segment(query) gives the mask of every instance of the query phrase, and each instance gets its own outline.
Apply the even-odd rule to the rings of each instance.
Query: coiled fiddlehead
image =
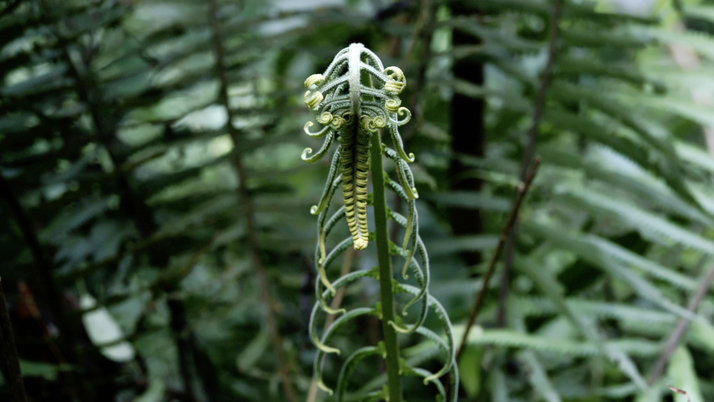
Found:
[[[380,59],[361,44],[353,44],[338,53],[323,74],[313,74],[304,81],[307,91],[304,96],[305,105],[317,112],[316,121],[323,127],[317,131],[309,131],[315,123],[307,122],[303,130],[312,138],[325,138],[323,145],[315,154],[309,147],[302,154],[302,159],[310,163],[316,162],[327,154],[334,140],[339,144],[333,156],[325,187],[319,202],[311,208],[311,213],[318,215],[318,239],[315,251],[317,277],[315,288],[317,300],[312,311],[309,328],[310,336],[318,350],[315,360],[315,380],[320,388],[332,394],[333,390],[322,381],[322,364],[327,355],[340,353],[339,349],[328,345],[342,326],[360,316],[373,315],[381,319],[396,337],[397,333],[416,333],[435,343],[445,356],[443,368],[433,374],[423,369],[409,367],[404,360],[398,360],[398,376],[423,376],[425,384],[434,383],[438,392],[437,400],[446,400],[446,393],[438,378],[449,372],[453,401],[457,400],[458,376],[454,359],[455,348],[451,325],[444,309],[428,292],[429,280],[429,257],[419,234],[418,217],[415,201],[418,197],[409,163],[414,162],[414,155],[405,153],[398,127],[408,122],[412,114],[402,105],[398,96],[406,85],[406,79],[401,69],[394,67],[384,68]],[[403,306],[402,315],[407,316],[407,309],[413,305],[419,305],[419,313],[413,323],[406,324],[394,317],[392,303],[388,302],[391,313],[385,307],[385,300],[373,307],[334,310],[329,307],[329,300],[339,288],[365,277],[377,278],[384,286],[382,264],[369,271],[352,272],[332,282],[327,277],[326,267],[351,245],[358,251],[368,247],[367,207],[368,203],[367,184],[372,158],[381,153],[395,163],[397,181],[392,180],[381,168],[381,161],[375,168],[375,180],[404,200],[408,208],[406,217],[382,207],[382,213],[404,228],[404,237],[400,245],[389,243],[389,254],[404,258],[402,276],[406,279],[410,270],[419,287],[394,283],[387,294],[391,295],[391,291],[410,294],[413,298]],[[337,401],[342,400],[354,368],[363,359],[371,355],[387,357],[388,375],[390,346],[385,333],[385,342],[378,345],[361,348],[347,358],[337,380]],[[351,235],[328,252],[325,243],[327,237],[338,222],[345,218]],[[430,308],[434,311],[445,334],[445,339],[423,326]],[[317,331],[318,316],[325,313],[342,315],[319,337]],[[344,205],[331,215],[328,214],[331,199],[338,188],[342,189]],[[381,144],[378,130],[383,128],[389,130],[394,149]],[[368,400],[384,400],[395,394],[392,389],[368,394]],[[391,345],[399,356],[395,340]],[[379,252],[380,242],[378,234],[377,240]]]

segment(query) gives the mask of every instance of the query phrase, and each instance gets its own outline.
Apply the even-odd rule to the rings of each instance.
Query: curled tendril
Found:
[[[317,122],[323,125],[327,125],[330,124],[331,120],[333,119],[333,115],[329,112],[328,111],[324,111],[316,118]]]
[[[316,109],[319,104],[324,100],[324,96],[321,92],[316,90],[315,91],[307,90],[304,96],[304,103],[311,109]]]
[[[403,147],[404,147],[403,142],[396,126],[390,126],[390,132],[396,152],[401,159],[408,163],[412,163],[415,159],[415,155],[412,153],[406,154]]]
[[[428,303],[429,307],[432,307],[442,328],[446,334],[446,341],[444,342],[440,337],[429,330],[422,327],[416,331],[433,341],[444,351],[446,356],[444,365],[441,370],[429,378],[425,378],[425,383],[432,379],[440,376],[447,372],[456,366],[455,361],[455,343],[452,325],[444,308],[433,296],[427,294]],[[415,295],[420,294],[420,289],[404,284],[396,284],[397,291],[409,293]]]
[[[312,132],[308,129],[314,125],[314,123],[310,121],[307,121],[304,127],[304,132],[309,136],[315,138],[320,138],[325,136],[329,130],[329,127],[323,127],[320,131],[316,132]]]
[[[305,80],[304,84],[306,88],[310,88],[313,85],[319,86],[323,84],[325,81],[325,77],[321,74],[314,74],[310,76]]]
[[[375,128],[381,128],[385,127],[387,123],[384,115],[379,114],[373,118],[372,119],[372,124],[373,124]]]
[[[399,107],[397,110],[397,116],[402,117],[402,116],[406,116],[401,120],[395,119],[391,119],[390,117],[390,122],[395,125],[400,126],[405,124],[409,122],[411,118],[411,113],[408,108],[404,107]]]
[[[406,79],[401,69],[397,67],[392,66],[388,67],[384,70],[384,74],[388,77],[388,81],[384,84],[384,90],[390,94],[395,95],[399,95],[402,91],[406,84]]]
[[[371,119],[370,117],[366,115],[362,115],[360,118],[360,124],[364,130],[372,131],[374,130],[370,130]]]
[[[339,374],[338,379],[337,401],[342,402],[344,399],[344,395],[346,391],[348,380],[356,369],[359,362],[370,355],[382,355],[385,347],[370,346],[359,349],[347,358]]]
[[[354,121],[354,114],[349,112],[347,112],[342,114],[342,118],[343,126],[340,127],[348,126],[351,126]]]
[[[401,99],[397,98],[393,98],[395,99],[389,99],[385,101],[385,105],[384,108],[390,113],[397,113],[401,104]]]
[[[332,142],[333,142],[334,135],[331,131],[327,136],[327,137],[323,145],[319,151],[313,155],[309,156],[310,153],[312,153],[312,148],[306,148],[303,152],[301,156],[302,160],[309,163],[313,163],[319,161],[327,152]]]
[[[378,114],[372,118],[366,115],[362,115],[360,120],[361,127],[370,132],[375,132],[378,128],[382,128],[386,126],[386,120],[383,115]]]
[[[310,213],[314,215],[320,213],[326,208],[330,201],[334,192],[335,191],[331,191],[332,187],[331,185],[337,173],[339,166],[340,153],[338,149],[333,156],[333,158],[328,175],[327,183],[320,200],[318,204],[311,207]]]
[[[323,125],[328,126],[333,130],[340,131],[338,130],[348,125],[351,121],[351,113],[346,113],[342,116],[328,112],[329,111],[324,111],[316,118],[317,122]]]
[[[347,124],[347,120],[344,118],[340,116],[335,116],[330,120],[330,125],[334,130],[338,130],[345,126]]]
[[[402,270],[402,277],[408,280],[407,269],[415,252],[415,248],[417,239],[416,233],[418,230],[418,215],[416,209],[414,200],[409,200],[409,210],[402,248],[406,253],[405,263]]]
[[[417,189],[413,186],[413,177],[411,177],[411,172],[409,168],[404,161],[397,156],[396,152],[390,149],[391,153],[384,153],[395,162],[397,175],[402,186],[404,191],[409,199],[416,199],[419,197]]]

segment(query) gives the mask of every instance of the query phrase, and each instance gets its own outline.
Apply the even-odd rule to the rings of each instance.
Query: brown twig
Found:
[[[691,400],[687,392],[678,388],[671,386],[668,385],[668,388],[672,391],[679,394],[685,395],[687,402],[691,402]]]
[[[538,130],[545,106],[546,93],[549,87],[551,71],[554,63],[556,46],[558,35],[558,28],[562,7],[562,0],[554,0],[550,23],[547,60],[542,75],[541,81],[536,96],[531,126],[528,131],[528,140],[523,160],[521,166],[520,178],[522,182],[527,174],[527,170],[535,153],[535,149]],[[510,272],[512,267],[515,243],[516,225],[514,225],[508,234],[508,238],[504,255],[504,270],[501,279],[501,284],[497,316],[497,325],[502,326],[505,321],[505,302],[507,297]]]
[[[648,382],[651,386],[660,378],[669,359],[674,350],[686,333],[689,326],[689,320],[685,318],[680,318],[675,328],[670,335],[663,350],[651,372]],[[695,292],[688,303],[687,310],[694,313],[707,293],[714,279],[714,268],[713,266],[700,283]]]
[[[495,266],[508,235],[517,219],[519,210],[523,200],[537,172],[541,159],[537,157],[532,164],[529,172],[524,181],[519,185],[517,194],[507,222],[499,238],[498,244],[489,264],[488,269],[483,279],[483,284],[474,304],[458,350],[456,354],[456,361],[458,362],[470,331],[480,311],[481,305],[488,287],[490,279],[495,269]]]
[[[20,365],[12,329],[12,325],[10,319],[5,296],[2,287],[0,278],[0,333],[3,343],[3,353],[8,371],[8,378],[6,379],[9,383],[16,402],[26,402],[28,401],[21,372]]]

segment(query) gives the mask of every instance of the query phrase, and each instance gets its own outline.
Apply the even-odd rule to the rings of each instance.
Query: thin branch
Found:
[[[691,400],[687,392],[683,390],[668,385],[668,388],[672,391],[679,394],[685,395],[687,402],[691,402]]]
[[[550,22],[547,59],[542,75],[541,81],[536,96],[531,126],[528,131],[528,140],[523,160],[521,166],[520,178],[522,182],[527,174],[527,170],[533,158],[540,124],[545,106],[546,95],[550,82],[550,77],[555,57],[559,30],[558,29],[562,8],[562,0],[554,0]],[[505,302],[508,292],[509,278],[513,260],[515,242],[516,226],[515,224],[508,234],[504,259],[504,270],[501,279],[501,284],[497,316],[497,325],[502,326],[505,321]]]
[[[680,318],[675,328],[670,335],[663,350],[651,372],[648,382],[651,385],[658,381],[664,371],[664,369],[672,353],[686,333],[689,326],[689,320],[684,318]],[[695,313],[699,305],[708,292],[710,287],[714,281],[714,268],[713,266],[703,279],[688,303],[687,310],[693,313]]]
[[[2,287],[0,278],[0,333],[3,343],[3,355],[5,359],[8,370],[8,378],[5,378],[9,383],[16,402],[26,402],[28,401],[20,368],[19,361],[10,319],[5,296]]]
[[[230,160],[233,168],[238,178],[238,189],[242,202],[242,211],[246,222],[248,254],[252,260],[262,299],[266,312],[265,320],[275,359],[286,402],[296,402],[295,391],[289,377],[290,370],[286,362],[274,312],[275,303],[271,295],[266,273],[259,255],[258,232],[251,195],[247,187],[247,180],[243,163],[237,151],[240,147],[240,132],[233,124],[234,114],[230,106],[228,90],[229,86],[228,78],[224,65],[225,54],[220,34],[220,22],[218,18],[218,5],[216,0],[211,0],[209,17],[213,30],[213,50],[215,54],[215,71],[219,78],[220,87],[218,97],[227,114],[227,122],[225,127],[232,141],[233,151]]]
[[[558,28],[562,6],[562,0],[555,0],[552,13],[550,27],[548,47],[547,61],[543,71],[535,102],[532,122],[528,132],[528,143],[521,167],[521,181],[525,178],[534,155],[537,136],[545,105],[546,93],[550,84],[550,77],[555,58],[555,53],[558,36]]]
[[[458,362],[471,329],[480,311],[482,302],[487,291],[490,279],[495,269],[497,261],[509,234],[517,219],[519,210],[523,200],[537,172],[540,163],[540,159],[538,156],[533,162],[531,166],[530,171],[523,182],[519,185],[517,194],[507,222],[499,238],[498,244],[489,264],[488,269],[483,279],[483,284],[474,304],[459,347],[456,356],[456,361]]]

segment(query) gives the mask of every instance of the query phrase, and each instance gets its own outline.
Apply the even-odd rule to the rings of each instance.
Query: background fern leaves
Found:
[[[405,401],[422,402],[444,399],[510,401],[659,401],[671,395],[667,383],[686,390],[693,399],[714,400],[714,297],[702,284],[714,261],[714,69],[714,1],[540,0],[399,1],[351,0],[0,0],[0,268],[30,399],[37,401],[284,401],[385,400],[398,384]],[[543,161],[520,210],[515,238],[503,260],[510,274],[490,281],[463,360],[454,363],[452,353],[508,217],[521,181],[521,166],[531,152]],[[376,302],[383,288],[392,291],[392,308]],[[118,345],[127,353],[111,361],[105,353]],[[109,330],[118,336],[103,342],[94,335]],[[0,401],[11,398],[1,374]],[[689,323],[686,332],[672,334],[680,322]],[[384,204],[374,202],[377,191],[384,191]],[[377,232],[375,209],[385,221]],[[386,246],[374,253],[381,232]],[[105,319],[82,322],[99,311]],[[529,149],[529,131],[539,133]]]

